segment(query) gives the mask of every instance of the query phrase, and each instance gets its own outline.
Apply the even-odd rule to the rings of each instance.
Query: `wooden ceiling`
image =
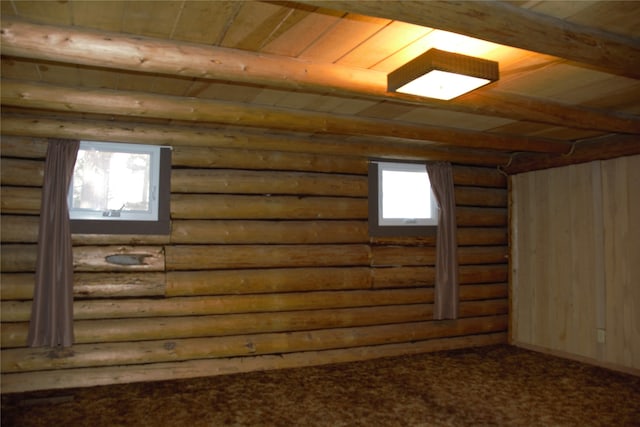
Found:
[[[320,146],[347,146],[351,153],[377,156],[446,159],[462,163],[496,165],[510,173],[640,152],[640,1],[520,1],[498,2],[377,1],[2,1],[2,88],[3,132],[47,132],[45,124],[72,133],[83,134],[74,120],[81,116],[96,122],[93,132],[104,132],[109,122],[136,122],[150,126],[169,125],[197,136],[204,129],[233,135],[240,127],[275,138],[286,135],[292,147],[303,138]],[[499,61],[501,80],[451,101],[439,101],[386,92],[386,74],[432,47]],[[37,127],[32,120],[34,114],[41,119]]]

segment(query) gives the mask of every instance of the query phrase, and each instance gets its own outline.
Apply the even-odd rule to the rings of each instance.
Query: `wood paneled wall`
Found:
[[[617,159],[533,172],[512,177],[512,320],[512,338],[515,344],[549,350],[620,369],[640,369],[640,156],[630,156]]]
[[[367,233],[367,158],[361,157],[177,145],[173,151],[171,198],[172,233],[168,236],[118,236],[74,235],[75,345],[69,349],[25,348],[33,288],[40,195],[46,143],[46,139],[2,135],[2,255],[1,298],[2,392],[10,392],[189,377],[357,360],[377,357],[506,342],[507,316],[507,179],[494,168],[455,166],[461,289],[461,318],[454,321],[432,321],[435,243],[433,238],[370,239]],[[128,266],[110,264],[106,258],[113,254],[135,254],[145,259],[143,264]]]

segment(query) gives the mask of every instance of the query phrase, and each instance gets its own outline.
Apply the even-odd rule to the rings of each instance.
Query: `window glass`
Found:
[[[168,149],[150,145],[112,143],[81,141],[68,196],[69,213],[72,221],[72,231],[77,230],[79,221],[84,222],[81,232],[87,232],[87,224],[98,222],[112,223],[123,222],[157,222],[168,218],[168,206],[163,207],[163,201],[168,205],[168,175],[170,171],[170,154]],[[103,228],[101,232],[111,233],[126,232],[113,227]],[[165,168],[164,179],[161,179],[161,170]],[[166,151],[163,157],[162,150]]]
[[[438,208],[431,187],[425,164],[414,163],[385,162],[371,162],[369,173],[370,193],[369,200],[369,227],[371,235],[398,236],[432,234],[437,224],[438,214]]]

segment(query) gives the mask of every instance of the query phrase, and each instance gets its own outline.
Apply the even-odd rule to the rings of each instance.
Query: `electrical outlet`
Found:
[[[604,329],[597,329],[597,342],[600,344],[604,344],[606,340],[606,330]]]

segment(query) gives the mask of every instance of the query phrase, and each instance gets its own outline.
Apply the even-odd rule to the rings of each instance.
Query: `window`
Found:
[[[81,141],[68,194],[68,203],[72,232],[94,234],[169,234],[170,148],[148,145]]]
[[[384,162],[372,161],[369,166],[369,231],[372,236],[422,236],[435,234],[438,218],[438,207],[433,194],[425,164],[414,163]]]

